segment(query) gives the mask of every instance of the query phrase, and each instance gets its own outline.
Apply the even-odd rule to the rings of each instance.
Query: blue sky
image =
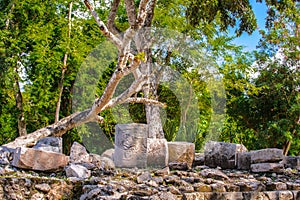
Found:
[[[234,42],[236,44],[244,46],[246,51],[251,51],[255,49],[258,44],[259,40],[261,37],[258,30],[254,31],[251,36],[246,33],[243,33],[240,37],[235,39]],[[263,3],[257,3],[256,0],[250,0],[250,2],[254,11],[255,15],[257,19],[258,27],[260,29],[264,29],[265,21],[265,19],[267,15],[267,8],[265,4]]]

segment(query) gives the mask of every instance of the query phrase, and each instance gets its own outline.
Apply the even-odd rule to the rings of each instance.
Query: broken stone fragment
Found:
[[[206,178],[211,178],[219,180],[229,180],[229,177],[221,171],[217,169],[205,169],[200,172],[201,176],[205,177]]]
[[[204,156],[205,154],[205,165],[215,168],[216,167],[220,167],[223,169],[233,169],[236,167],[237,163],[237,153],[242,152],[247,152],[247,148],[244,145],[240,144],[227,143],[223,142],[208,141],[205,145]]]
[[[284,157],[282,149],[270,148],[266,148],[268,149],[263,149],[249,152],[251,153],[251,162],[252,164],[257,163],[270,163],[282,161]]]
[[[283,162],[285,166],[285,168],[298,169],[300,170],[300,156],[285,156],[284,158],[284,162]]]
[[[69,164],[71,165],[67,166],[65,170],[66,172],[67,177],[74,177],[84,179],[89,178],[91,175],[91,171],[89,170],[83,166],[78,164]]]
[[[47,151],[49,151],[59,153],[63,153],[62,146],[62,138],[58,137],[46,137],[41,139],[40,139],[33,148],[36,149]]]
[[[108,149],[104,151],[101,155],[102,157],[106,157],[111,159],[112,161],[113,159],[113,155],[115,150],[113,149]]]
[[[90,156],[87,151],[85,147],[82,145],[76,142],[74,142],[71,147],[70,154],[70,163],[90,163]]]
[[[30,148],[19,147],[21,148],[17,148],[13,158],[12,165],[19,168],[36,170],[43,171],[55,171],[65,167],[68,163],[69,160],[68,157],[63,154],[48,151],[44,151]]]
[[[192,167],[195,155],[195,147],[194,143],[184,142],[168,142],[169,159],[169,163],[178,163],[176,164],[182,163],[182,164],[186,163],[186,165],[190,170]],[[170,167],[170,164],[169,165]]]

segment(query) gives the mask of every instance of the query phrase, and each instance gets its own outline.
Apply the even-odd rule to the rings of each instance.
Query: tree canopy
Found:
[[[0,9],[0,143],[4,144],[12,141],[19,136],[25,136],[30,133],[38,133],[40,137],[47,135],[61,136],[68,131],[66,140],[80,140],[81,136],[72,128],[89,121],[97,121],[106,135],[112,140],[114,136],[114,125],[117,123],[113,107],[122,103],[128,105],[130,117],[134,122],[144,123],[159,120],[153,117],[163,110],[164,119],[161,123],[161,127],[151,124],[152,128],[163,133],[168,140],[182,139],[194,141],[199,151],[207,139],[217,139],[225,141],[242,143],[251,150],[266,147],[275,147],[284,149],[285,154],[300,155],[300,73],[299,2],[291,0],[285,1],[257,1],[267,5],[267,15],[265,28],[259,30],[261,35],[260,44],[254,52],[247,52],[240,46],[234,44],[233,39],[244,33],[250,34],[257,29],[257,20],[249,1],[216,1],[183,0],[167,1],[143,0],[139,1],[127,0],[113,0],[108,2],[70,1],[52,1],[28,0],[23,2],[15,1],[0,1]],[[72,114],[73,93],[80,66],[85,62],[93,63],[90,70],[98,70],[97,66],[103,65],[102,75],[97,80],[97,90],[89,97],[94,98],[91,107]],[[142,71],[147,68],[147,61],[160,64],[178,72],[190,86],[185,92],[193,93],[193,98],[182,100],[170,84],[156,82]],[[159,33],[154,37],[159,48],[150,50],[140,41],[147,41],[136,36],[146,36],[149,32],[140,30],[148,26]],[[160,43],[159,37],[164,34],[159,29],[163,29],[179,41],[180,37],[191,38],[184,47],[170,46],[171,37]],[[105,54],[95,47],[107,39],[117,48]],[[89,54],[111,56],[113,61],[106,62],[93,59]],[[122,78],[131,76],[132,83],[126,88],[122,88]],[[88,84],[93,78],[86,76],[80,80]],[[216,83],[209,85],[208,74],[213,74],[210,78]],[[192,125],[182,126],[184,121],[193,121]],[[192,110],[200,111],[192,119]],[[231,28],[235,29],[235,35],[228,34]],[[193,62],[190,58],[197,58],[197,65]],[[211,132],[220,133],[215,136],[209,136]],[[226,101],[225,113],[221,108]],[[183,108],[180,103],[184,101],[187,106]],[[208,71],[214,68],[218,72],[214,73]],[[145,79],[153,81],[145,85]],[[118,87],[122,92],[114,94]],[[217,88],[225,87],[224,93]],[[178,137],[180,131],[185,137]],[[175,87],[179,88],[183,87],[183,83]],[[187,54],[183,53],[186,46]]]

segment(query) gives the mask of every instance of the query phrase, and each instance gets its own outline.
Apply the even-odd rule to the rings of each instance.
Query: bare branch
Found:
[[[133,97],[135,98],[129,98],[123,103],[138,103],[147,104],[156,105],[160,107],[163,107],[164,108],[168,106],[164,103],[160,102],[156,100],[145,98]]]
[[[103,110],[107,103],[109,103],[110,99],[111,99],[115,92],[115,90],[121,79],[123,77],[129,74],[136,69],[140,65],[141,61],[141,60],[135,57],[130,65],[121,69],[119,68],[116,69],[116,70],[113,74],[102,95],[101,98],[100,98],[96,100],[95,101],[92,107],[92,111],[91,112],[95,113],[99,113]]]
[[[119,96],[112,99],[105,105],[102,110],[108,109],[116,105],[124,103],[129,97],[130,99],[132,95],[137,93],[142,90],[143,85],[147,82],[147,76],[143,76],[136,80],[134,81],[128,89],[127,89],[121,94]]]
[[[113,33],[116,35],[119,35],[120,33],[120,32],[115,25],[114,21],[116,17],[116,13],[120,2],[120,0],[113,0],[111,8],[108,19],[107,24],[108,29]]]
[[[99,27],[101,32],[115,44],[119,50],[121,50],[123,45],[121,40],[111,32],[108,29],[104,23],[99,17],[97,13],[91,5],[88,0],[84,0],[84,2],[86,6],[90,11],[93,16]]]
[[[132,0],[125,0],[126,10],[128,18],[129,23],[131,27],[135,27],[136,23],[136,9],[134,3],[134,1]]]
[[[149,5],[149,6],[146,18],[144,23],[144,27],[150,27],[154,16],[154,11],[156,3],[156,0],[150,0]]]
[[[147,10],[147,5],[149,1],[150,0],[141,0],[139,7],[138,13],[135,25],[133,28],[131,25],[131,27],[127,29],[124,35],[123,42],[123,51],[125,51],[128,46],[130,45],[128,45],[132,39],[136,31],[138,31],[143,25],[145,21],[145,19],[147,15],[148,9]]]

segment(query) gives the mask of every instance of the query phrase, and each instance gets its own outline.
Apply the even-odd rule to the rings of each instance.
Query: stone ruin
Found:
[[[252,151],[248,151],[246,147],[241,144],[237,144],[209,141],[205,144],[204,153],[195,153],[195,144],[184,142],[168,142],[160,139],[146,138],[147,126],[139,124],[132,124],[128,125],[117,125],[117,131],[115,149],[106,150],[102,155],[88,153],[84,146],[76,142],[72,145],[70,155],[66,156],[62,152],[62,138],[44,138],[31,148],[20,147],[15,149],[11,149],[4,146],[0,147],[0,199],[29,199],[33,200],[42,199],[142,199],[208,199],[229,199],[296,200],[300,199],[300,156],[284,156],[282,150],[271,148]],[[127,133],[139,132],[133,136]]]

